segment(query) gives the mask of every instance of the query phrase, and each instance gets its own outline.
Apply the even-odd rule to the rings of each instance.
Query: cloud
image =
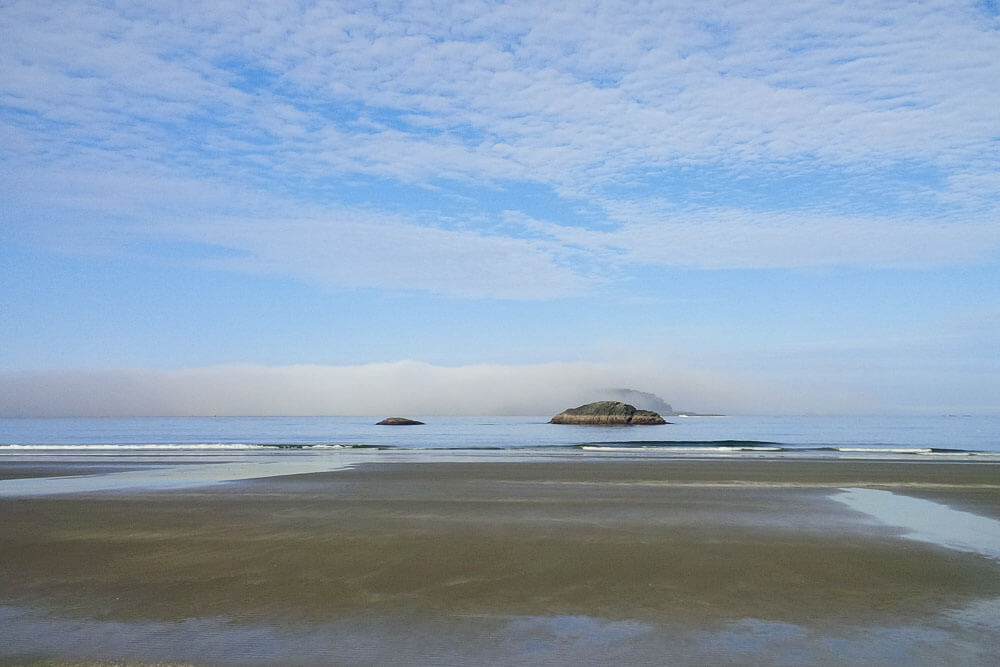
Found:
[[[677,3],[667,12],[662,7],[608,2],[589,8],[573,7],[554,13],[533,3],[479,4],[475,20],[461,2],[441,7],[408,3],[405,13],[369,5],[279,6],[261,14],[222,4],[212,10],[146,8],[123,13],[82,3],[14,4],[5,11],[19,29],[9,35],[5,102],[91,132],[99,142],[118,120],[130,118],[126,131],[164,130],[158,123],[190,124],[212,115],[216,131],[236,137],[260,134],[314,160],[338,162],[332,150],[351,147],[351,166],[390,177],[399,156],[429,160],[421,178],[432,178],[444,163],[475,177],[520,176],[593,189],[592,178],[676,159],[743,161],[796,158],[839,162],[931,158],[965,159],[995,137],[983,109],[995,108],[999,93],[986,83],[996,79],[999,47],[987,22],[951,2],[881,8],[860,4],[799,3],[776,7],[747,2],[706,10],[703,3]],[[508,159],[494,160],[489,150],[499,140],[514,150]],[[203,139],[181,133],[162,138],[176,145]],[[406,124],[405,113],[425,120],[421,127]]]
[[[334,216],[310,220],[233,220],[174,226],[174,231],[184,228],[186,235],[203,242],[246,251],[244,256],[213,260],[204,264],[214,267],[264,273],[289,274],[337,287],[371,287],[407,291],[428,291],[452,296],[533,299],[546,299],[581,294],[588,283],[574,271],[559,265],[553,249],[540,242],[424,227],[399,220],[384,219],[361,211],[344,211]]]
[[[21,220],[0,232],[13,241],[31,239],[62,252],[105,255],[136,254],[178,265],[248,273],[282,275],[337,289],[369,287],[400,291],[424,291],[451,296],[535,300],[579,295],[594,285],[594,280],[570,264],[564,248],[543,239],[515,238],[472,229],[445,229],[411,216],[383,212],[360,206],[312,206],[284,198],[267,198],[252,190],[210,180],[198,181],[157,172],[124,174],[116,172],[91,175],[34,171],[18,175],[9,205]],[[203,246],[205,257],[169,256],[179,242]],[[87,225],[67,225],[63,222],[84,211],[89,218]]]
[[[21,202],[3,212],[5,224],[35,225],[22,212],[59,209],[45,224],[63,224],[54,236],[147,233],[164,238],[201,239],[247,254],[218,267],[286,274],[343,287],[407,288],[461,296],[549,298],[571,294],[636,265],[728,268],[830,265],[922,266],[983,260],[997,244],[990,226],[1000,210],[995,112],[1000,105],[998,19],[963,3],[834,3],[594,3],[553,10],[534,2],[270,4],[253,9],[234,4],[115,7],[98,2],[12,2],[5,5],[0,88],[5,195]],[[541,238],[493,232],[499,214],[488,203],[500,189],[542,188],[566,208],[587,210],[583,220],[565,214],[548,222],[578,231]],[[761,178],[761,193],[721,205],[688,186],[667,187],[660,175],[673,168]],[[394,191],[404,185],[467,201],[463,208],[436,219],[425,211],[400,214],[409,202]],[[786,179],[819,172],[842,183],[843,211],[831,206],[823,183],[800,184],[802,203],[792,208],[779,203]],[[351,194],[350,182],[360,179],[377,186]],[[35,180],[33,198],[13,185]],[[515,213],[544,220],[526,206]]]
[[[994,223],[950,223],[931,220],[896,220],[871,217],[850,217],[810,212],[753,212],[737,209],[710,209],[679,211],[668,205],[649,203],[643,208],[608,202],[609,211],[623,222],[615,231],[592,231],[526,218],[516,218],[529,230],[558,244],[601,258],[606,264],[708,269],[763,269],[850,266],[854,267],[915,268],[994,262],[1000,252],[1000,228]]]
[[[374,288],[405,292],[428,292],[457,297],[531,300],[573,297],[601,290],[638,266],[714,269],[808,268],[837,266],[911,268],[994,262],[1000,249],[1000,229],[994,223],[895,218],[805,210],[793,212],[704,207],[679,210],[672,202],[646,198],[641,204],[605,199],[599,203],[616,226],[602,231],[533,218],[516,211],[504,211],[488,226],[471,214],[452,229],[436,226],[434,220],[362,206],[309,205],[216,181],[183,179],[166,172],[83,174],[24,171],[9,183],[15,190],[6,206],[21,220],[1,232],[13,243],[31,238],[63,253],[131,254],[162,263],[247,273],[287,276],[334,289]],[[205,248],[192,257],[173,252],[178,241]],[[64,224],[83,211],[89,218],[87,225]],[[963,185],[970,188],[984,181],[963,178]]]

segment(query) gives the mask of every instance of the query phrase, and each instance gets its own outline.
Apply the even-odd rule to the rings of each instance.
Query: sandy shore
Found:
[[[905,529],[887,526],[832,499],[840,488],[874,488],[924,498],[985,517],[1000,518],[1000,467],[989,465],[835,461],[577,462],[372,464],[330,473],[297,475],[154,493],[112,493],[0,499],[0,637],[7,636],[6,661],[116,659],[219,663],[377,663],[393,652],[405,652],[409,662],[446,665],[482,660],[513,664],[574,658],[595,664],[622,657],[651,664],[665,651],[679,659],[768,664],[786,653],[837,664],[914,664],[961,657],[968,664],[988,664],[1000,651],[991,622],[1000,594],[1000,563],[985,556],[904,538]],[[70,627],[92,639],[73,642]],[[5,472],[12,477],[34,474],[27,470]]]

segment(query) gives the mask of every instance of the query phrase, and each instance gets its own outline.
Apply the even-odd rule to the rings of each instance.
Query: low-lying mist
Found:
[[[638,364],[631,366],[585,362],[524,365],[471,365],[451,367],[404,360],[400,362],[347,366],[302,365],[273,367],[249,365],[232,365],[176,370],[133,369],[7,373],[0,376],[0,416],[110,416],[403,415],[548,415],[601,397],[601,389],[624,387],[655,393],[674,406],[699,411],[722,411],[736,398],[720,383],[701,377]]]

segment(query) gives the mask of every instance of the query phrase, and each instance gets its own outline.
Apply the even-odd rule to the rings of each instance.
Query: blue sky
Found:
[[[634,385],[691,410],[741,412],[1000,413],[1000,33],[1000,12],[993,2],[570,2],[555,10],[534,2],[147,3],[16,0],[0,4],[0,385],[0,414],[131,414],[430,411],[450,400],[457,413],[547,410],[602,386]],[[372,392],[356,403],[358,381]]]

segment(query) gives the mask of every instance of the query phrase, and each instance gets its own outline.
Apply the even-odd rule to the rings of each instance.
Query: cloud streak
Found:
[[[111,237],[139,232],[153,238],[199,239],[247,254],[219,268],[286,274],[347,289],[362,286],[415,289],[448,295],[538,299],[571,295],[640,266],[720,268],[795,267],[824,265],[927,266],[995,259],[998,238],[989,229],[1000,212],[996,187],[1000,61],[997,17],[964,3],[803,3],[775,6],[743,1],[709,8],[702,3],[573,5],[557,12],[533,3],[273,4],[253,10],[226,4],[119,7],[96,2],[5,4],[0,101],[7,197],[16,203],[4,214],[6,227],[58,226],[50,237],[98,232],[73,228],[72,220],[91,215]],[[688,187],[666,188],[663,174],[679,170],[761,178],[760,192],[723,207]],[[526,205],[513,213],[549,224],[548,238],[526,237],[524,227],[496,233],[508,212],[488,205],[499,191],[517,192],[540,187],[554,204],[584,215],[541,215]],[[407,200],[392,191],[403,186],[420,188],[439,201],[424,212],[407,211]],[[817,174],[846,183],[833,207]],[[795,177],[801,202],[791,209],[776,202]],[[43,223],[21,212],[53,210]],[[370,191],[350,185],[357,179],[378,185]],[[483,278],[464,280],[477,265]]]

